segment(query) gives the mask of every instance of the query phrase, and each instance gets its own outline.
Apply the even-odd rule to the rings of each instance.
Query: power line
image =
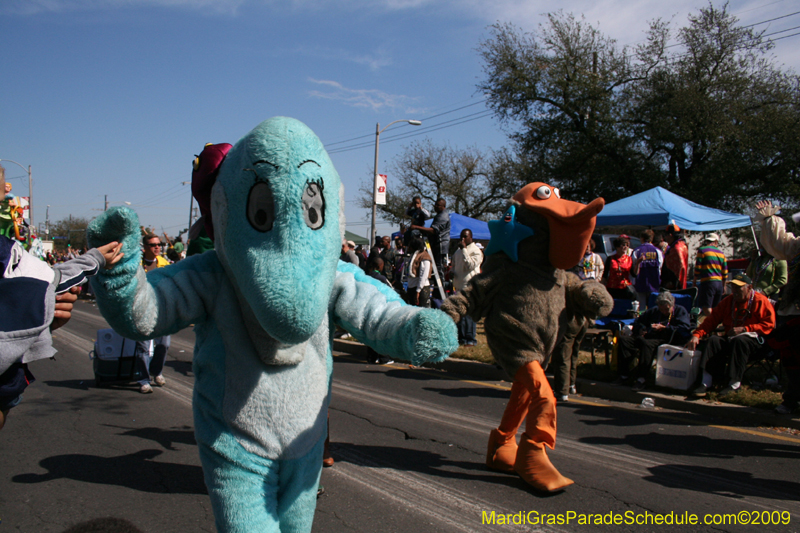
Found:
[[[789,28],[771,33],[762,35],[762,37],[766,37],[779,34],[798,29],[800,29],[800,26],[794,26],[796,27]]]
[[[792,16],[800,14],[800,11],[792,13],[791,13],[763,21],[744,26],[740,27],[743,28],[747,28],[767,23],[773,21],[778,20]]]
[[[398,134],[381,139],[381,144],[412,137],[422,135],[445,128],[451,127],[482,118],[494,113],[490,110],[484,110],[472,114],[459,117],[444,122],[419,129],[419,128],[412,132],[403,134]],[[360,143],[352,146],[339,148],[328,152],[330,154],[340,153],[369,147],[374,146],[374,141]]]
[[[800,31],[796,33],[792,34],[773,39],[770,39],[770,41],[775,41],[791,37],[795,36],[800,35]]]
[[[479,101],[448,111],[434,115],[422,118],[422,121],[430,120],[435,118],[459,111],[466,108],[486,102],[486,99],[484,99]],[[339,141],[325,144],[326,148],[337,145],[346,143],[368,137],[370,138],[374,136],[374,134],[370,133],[342,141]]]

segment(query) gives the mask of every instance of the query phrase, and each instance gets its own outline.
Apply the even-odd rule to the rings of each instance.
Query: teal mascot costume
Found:
[[[195,378],[193,405],[196,438],[219,532],[311,531],[320,474],[331,383],[333,333],[338,325],[378,352],[416,364],[444,359],[458,347],[455,324],[439,310],[407,307],[391,289],[372,280],[358,268],[338,261],[344,228],[344,194],[341,181],[319,139],[308,127],[293,118],[275,117],[262,123],[234,145],[207,145],[195,163],[192,185],[215,249],[145,275],[140,265],[140,232],[137,214],[126,208],[110,209],[92,223],[88,233],[91,246],[117,240],[123,243],[124,258],[114,267],[91,279],[101,313],[119,334],[141,340],[170,335],[194,323],[196,338],[193,363]]]

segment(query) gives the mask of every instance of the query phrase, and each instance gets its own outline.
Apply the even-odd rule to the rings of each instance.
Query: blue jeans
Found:
[[[459,344],[476,344],[476,324],[472,318],[468,315],[464,315],[458,323],[457,327],[458,331],[458,338]]]
[[[167,352],[170,345],[170,336],[153,339],[155,345],[152,358],[149,356],[147,350],[139,350],[139,356],[136,361],[137,368],[144,377],[139,381],[139,385],[150,384],[150,375],[157,376],[162,374]]]

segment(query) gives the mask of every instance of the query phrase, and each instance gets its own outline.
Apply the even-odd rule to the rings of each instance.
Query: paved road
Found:
[[[380,532],[399,531],[661,531],[676,527],[634,524],[577,526],[580,515],[594,519],[642,520],[660,512],[681,520],[687,512],[698,515],[747,513],[748,518],[791,518],[791,523],[767,526],[700,525],[676,528],[685,531],[800,531],[800,483],[797,479],[800,439],[763,429],[738,427],[686,413],[644,410],[585,397],[559,407],[558,446],[550,455],[560,471],[577,482],[564,493],[547,497],[533,493],[516,477],[487,471],[483,466],[487,433],[496,425],[508,396],[508,383],[470,379],[401,365],[369,366],[352,356],[340,354],[335,359],[331,425],[335,466],[324,471],[314,531]],[[79,521],[109,515],[127,518],[147,532],[215,531],[193,437],[191,407],[193,333],[187,330],[174,336],[165,373],[169,386],[143,396],[132,385],[95,389],[89,358],[94,332],[106,325],[91,303],[78,302],[72,322],[55,333],[56,360],[37,362],[31,366],[37,379],[0,434],[5,459],[0,464],[0,531],[58,532]],[[497,523],[502,515],[535,517],[544,513],[570,518],[570,524],[518,525],[483,524],[493,514]]]

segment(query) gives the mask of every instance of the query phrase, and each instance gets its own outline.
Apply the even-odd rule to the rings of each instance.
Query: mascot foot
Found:
[[[489,469],[505,472],[513,473],[518,448],[514,434],[510,438],[505,436],[498,430],[495,429],[490,434],[486,460],[486,464]]]
[[[556,492],[574,483],[574,481],[561,475],[549,460],[543,444],[534,442],[524,433],[517,452],[514,469],[525,481],[536,489],[545,492]]]

